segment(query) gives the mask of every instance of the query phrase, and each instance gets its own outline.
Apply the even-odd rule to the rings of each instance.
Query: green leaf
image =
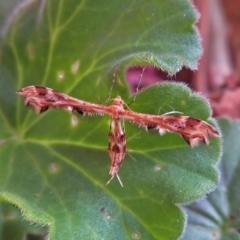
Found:
[[[24,221],[21,218],[20,210],[10,204],[2,204],[0,207],[1,214],[0,223],[1,228],[0,231],[0,236],[1,240],[7,240],[12,239],[10,240],[28,239],[30,240],[34,238],[25,238],[27,234],[31,236],[35,236],[34,240],[38,238],[35,237],[39,236],[38,240],[40,240],[40,236],[42,236],[42,240],[45,234],[46,236],[46,229],[41,227],[32,225],[30,226],[28,222]],[[31,233],[31,235],[29,234],[27,233]]]
[[[181,234],[185,224],[185,215],[176,204],[192,201],[202,196],[216,185],[219,174],[214,166],[220,153],[220,139],[212,139],[209,146],[204,145],[191,149],[183,139],[175,134],[167,134],[162,137],[154,132],[148,133],[127,122],[125,123],[128,149],[137,161],[136,163],[127,155],[119,174],[124,184],[123,189],[115,179],[107,186],[105,185],[110,177],[108,173],[110,160],[106,149],[108,145],[109,116],[80,117],[76,126],[71,123],[69,114],[58,109],[51,110],[39,115],[24,107],[23,100],[14,93],[17,89],[29,85],[45,85],[84,100],[99,103],[99,97],[103,103],[109,92],[115,70],[117,76],[111,96],[120,95],[127,104],[132,98],[125,77],[126,68],[131,65],[143,64],[156,65],[172,75],[184,65],[195,70],[200,51],[198,36],[192,25],[196,20],[196,13],[188,1],[101,1],[101,4],[91,1],[61,0],[33,2],[29,1],[25,5],[17,6],[9,21],[10,25],[4,25],[5,43],[0,48],[0,137],[1,141],[0,156],[0,191],[2,199],[8,201],[21,208],[26,219],[41,224],[47,224],[50,229],[50,239],[177,239]],[[136,101],[130,107],[134,111],[156,114],[174,110],[214,123],[208,103],[197,94],[192,94],[186,86],[179,84],[165,83],[147,89],[137,95]]]
[[[239,176],[240,174],[240,169],[239,165],[240,157],[239,139],[240,131],[240,120],[233,121],[222,118],[218,121],[221,128],[224,141],[223,142],[223,155],[220,163],[221,179],[219,184],[216,190],[208,195],[207,198],[201,201],[194,203],[187,207],[188,219],[188,223],[185,234],[182,239],[187,240],[194,239],[198,240],[203,239],[227,239],[231,240],[240,239],[240,226],[239,228],[240,220],[240,215],[239,208],[240,196],[239,192],[240,180]]]

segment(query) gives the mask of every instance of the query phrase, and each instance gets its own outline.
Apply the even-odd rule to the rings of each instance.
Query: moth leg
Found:
[[[128,150],[127,153],[133,160],[137,162],[137,161],[129,152],[129,151],[133,151],[132,150]]]

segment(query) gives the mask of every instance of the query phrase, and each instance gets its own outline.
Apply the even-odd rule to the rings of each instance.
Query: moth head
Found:
[[[124,102],[121,98],[122,97],[118,96],[117,97],[113,99],[113,105],[122,106]]]

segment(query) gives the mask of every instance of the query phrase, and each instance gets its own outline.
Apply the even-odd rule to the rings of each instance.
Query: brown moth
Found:
[[[127,152],[126,147],[126,139],[123,120],[129,120],[143,126],[146,130],[155,129],[162,135],[166,132],[172,132],[180,134],[183,138],[192,148],[202,143],[209,144],[209,137],[218,137],[220,136],[218,132],[213,126],[202,120],[187,116],[180,116],[154,115],[135,112],[124,108],[124,102],[119,95],[112,100],[112,104],[108,106],[101,104],[96,104],[74,98],[63,93],[61,93],[49,88],[41,86],[30,86],[23,88],[16,93],[25,98],[25,104],[33,106],[37,114],[48,110],[49,107],[62,108],[71,112],[76,111],[82,115],[88,114],[90,115],[94,114],[109,115],[111,119],[109,137],[109,144],[108,149],[110,157],[111,163],[110,173],[111,177],[107,184],[108,184],[116,175],[122,187],[123,185],[118,175],[118,172],[121,166]]]

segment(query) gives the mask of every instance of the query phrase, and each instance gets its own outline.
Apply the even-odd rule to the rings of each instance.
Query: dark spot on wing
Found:
[[[154,129],[158,126],[153,124],[152,124],[148,124],[146,125],[148,130]]]
[[[43,108],[42,106],[39,112],[40,113],[44,112],[48,110],[49,106],[44,106]]]
[[[80,108],[76,107],[74,107],[73,110],[74,111],[78,112],[81,116],[82,115],[84,114],[84,110]]]
[[[41,96],[45,96],[46,95],[48,90],[47,91],[46,87],[40,86],[35,86],[36,89],[38,89],[38,95]]]
[[[119,153],[120,151],[120,149],[118,145],[116,144],[114,144],[112,148],[112,152]]]
[[[125,138],[125,134],[122,134],[120,137],[120,138],[122,142],[125,141],[126,137]]]

